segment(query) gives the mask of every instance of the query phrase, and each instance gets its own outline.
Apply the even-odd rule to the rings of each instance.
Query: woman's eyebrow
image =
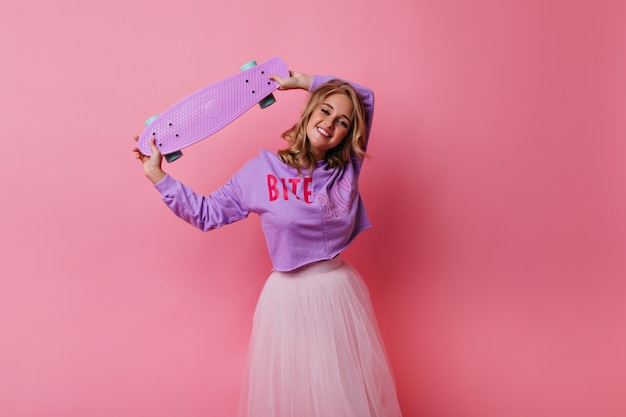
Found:
[[[324,105],[328,107],[329,107],[334,110],[334,107],[331,105],[325,102],[323,102],[322,105]],[[340,115],[340,117],[344,117],[345,118],[351,123],[351,118],[346,115]]]

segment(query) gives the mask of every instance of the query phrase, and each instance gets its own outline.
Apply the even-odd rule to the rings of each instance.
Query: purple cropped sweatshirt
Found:
[[[371,226],[358,189],[358,180],[361,164],[356,158],[341,168],[329,169],[325,161],[319,161],[311,174],[304,176],[281,161],[276,154],[263,149],[258,156],[249,161],[220,188],[207,196],[196,193],[187,186],[168,175],[155,185],[165,203],[177,216],[203,231],[208,231],[245,218],[251,213],[259,214],[274,271],[289,271],[313,262],[331,259],[343,251],[358,234]],[[374,96],[372,90],[352,83],[363,99],[366,111],[368,140],[373,116]],[[336,77],[324,76],[314,76],[310,91]]]

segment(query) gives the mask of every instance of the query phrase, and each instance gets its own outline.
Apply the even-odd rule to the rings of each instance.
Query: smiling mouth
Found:
[[[326,138],[330,138],[330,134],[325,130],[319,127],[318,126],[317,130],[320,134]]]

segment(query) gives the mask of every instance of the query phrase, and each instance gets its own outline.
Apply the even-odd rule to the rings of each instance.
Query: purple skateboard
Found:
[[[151,154],[149,142],[152,137],[156,139],[155,144],[168,162],[172,162],[182,156],[182,149],[208,137],[228,125],[257,103],[263,108],[275,102],[272,92],[279,87],[278,83],[269,79],[270,74],[288,78],[289,71],[285,63],[278,57],[274,57],[258,65],[252,61],[242,67],[242,72],[207,86],[184,98],[161,114],[148,119],[145,123],[147,127],[138,139],[138,148],[145,155]]]

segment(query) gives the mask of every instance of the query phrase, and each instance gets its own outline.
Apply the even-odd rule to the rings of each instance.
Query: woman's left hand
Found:
[[[270,79],[274,80],[280,85],[279,90],[303,89],[308,91],[312,85],[313,77],[310,75],[294,71],[290,71],[290,76],[285,78],[280,77],[276,75],[270,75]]]

